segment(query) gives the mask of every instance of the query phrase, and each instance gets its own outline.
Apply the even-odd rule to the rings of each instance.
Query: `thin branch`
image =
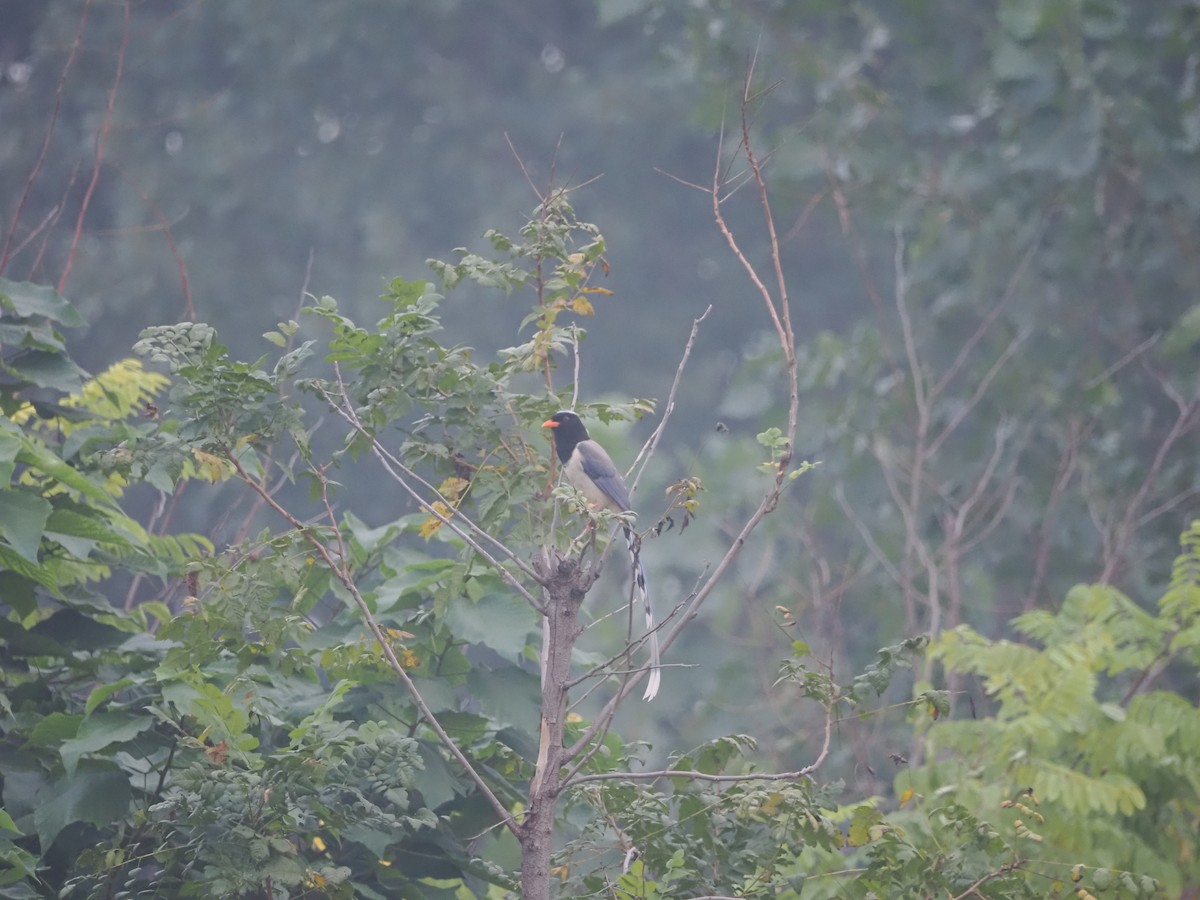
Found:
[[[740,554],[748,538],[764,518],[776,508],[783,493],[790,481],[790,467],[795,445],[799,400],[794,341],[779,245],[765,182],[759,165],[750,148],[750,139],[746,108],[750,78],[749,73],[743,90],[741,150],[746,152],[749,165],[759,189],[759,199],[767,224],[771,257],[780,297],[776,300],[746,256],[728,224],[721,209],[721,145],[724,139],[724,125],[719,140],[710,192],[714,223],[764,302],[778,338],[785,362],[785,371],[789,395],[787,413],[786,446],[777,461],[775,476],[759,502],[707,578],[682,604],[682,615],[659,644],[664,653],[697,615],[701,607]],[[563,759],[570,760],[579,754],[609,722],[622,701],[640,679],[640,672],[618,690],[571,747],[566,750]]]
[[[951,900],[963,900],[971,895],[982,896],[978,894],[978,888],[990,881],[1003,876],[1021,867],[1025,862],[1019,858],[1012,862],[982,877],[967,888],[967,890],[956,896]]]
[[[348,570],[344,550],[339,543],[341,561],[335,560],[324,542],[265,491],[255,478],[246,471],[234,454],[226,452],[225,457],[233,466],[239,478],[261,497],[268,506],[284,519],[306,540],[329,570],[351,595],[365,623],[381,649],[390,669],[399,677],[426,722],[442,744],[456,759],[500,818],[515,836],[520,837],[519,830],[509,811],[438,721],[413,681],[396,656],[390,642],[375,619]],[[341,536],[335,520],[331,518],[332,530],[341,542]],[[325,480],[321,472],[316,473],[324,486]],[[332,510],[327,506],[327,513],[332,517]]]
[[[1159,341],[1162,336],[1162,332],[1156,332],[1135,347],[1096,376],[1091,379],[1082,386],[1085,391],[1091,390],[1103,383],[1118,371],[1123,368]]]
[[[905,521],[904,548],[900,563],[901,584],[905,607],[906,627],[911,632],[917,628],[916,596],[913,587],[913,555],[925,555],[918,525],[925,465],[932,454],[927,442],[930,424],[930,406],[926,390],[925,375],[920,364],[908,304],[908,285],[905,264],[905,244],[902,229],[897,225],[894,231],[895,246],[893,259],[894,277],[894,299],[901,324],[904,347],[913,389],[916,418],[911,471],[907,503],[903,502],[888,465],[881,459],[881,470]],[[936,616],[936,602],[931,605],[931,612]]]
[[[132,182],[129,178],[122,176],[122,180],[131,187],[142,200],[158,223],[158,228],[163,234],[177,269],[184,303],[184,316],[187,321],[196,322],[196,317],[186,265],[175,239],[171,223],[163,213],[157,203],[137,185]],[[308,267],[311,269],[311,253]],[[308,271],[304,281],[307,285]]]
[[[1200,397],[1185,401],[1168,382],[1152,371],[1152,375],[1157,378],[1163,390],[1177,405],[1178,415],[1167,434],[1160,443],[1144,478],[1134,495],[1124,508],[1124,514],[1113,531],[1110,549],[1106,556],[1105,564],[1098,581],[1103,584],[1109,584],[1115,576],[1135,531],[1145,502],[1167,458],[1177,441],[1195,429],[1200,418]]]
[[[20,254],[24,248],[34,241],[41,233],[52,225],[60,215],[62,207],[56,204],[30,232],[11,252],[14,257]],[[0,266],[0,272],[3,272],[3,266]]]
[[[862,519],[850,505],[845,493],[843,483],[839,480],[834,487],[835,498],[843,512],[854,526],[875,559],[898,586],[902,586],[903,582],[901,574],[894,564],[878,544]]]
[[[42,262],[49,249],[50,240],[56,227],[66,209],[67,202],[75,185],[82,163],[78,160],[73,165],[71,171],[61,192],[59,202],[54,207],[49,225],[43,232],[33,261],[30,265],[28,279],[33,280],[41,268]]]
[[[637,471],[630,484],[630,496],[634,494],[647,464],[652,458],[669,419],[675,408],[675,398],[681,382],[683,374],[698,335],[699,328],[714,308],[710,303],[701,315],[693,319],[692,327],[676,370],[663,410],[662,418],[635,458],[629,472]]]
[[[533,180],[522,158],[516,149],[508,132],[506,130],[504,137],[507,144],[523,175],[536,196],[537,196],[540,203],[544,203],[546,198],[539,190]]]
[[[339,368],[335,366],[342,402],[337,402],[325,389],[320,392],[339,416],[370,441],[373,453],[396,482],[427,512],[451,530],[484,558],[509,585],[536,608],[541,607],[523,584],[482,545],[481,540],[491,544],[523,573],[535,580],[541,580],[530,567],[501,541],[477,525],[449,501],[432,485],[420,476],[384,447],[362,424],[356,415]],[[410,480],[420,485],[433,495],[434,500],[427,499],[412,487]],[[444,515],[432,505],[438,501],[453,512],[450,516]],[[459,522],[466,526],[466,530],[459,526]]]
[[[78,26],[56,87],[52,109],[43,142],[33,167],[25,182],[23,190],[13,214],[5,239],[3,250],[0,254],[0,273],[4,272],[10,257],[11,245],[22,217],[24,207],[45,163],[61,109],[67,80],[82,45],[83,35],[91,5],[91,0],[84,0],[80,14]]]
[[[1041,223],[1037,233],[1008,279],[1003,293],[974,331],[963,344],[950,367],[945,371],[934,386],[933,395],[939,395],[961,370],[975,347],[995,322],[1001,312],[1015,295],[1020,280],[1028,269],[1041,244],[1041,240],[1048,228],[1049,222],[1048,218]]]
[[[581,358],[578,329],[577,323],[572,322],[571,326],[572,336],[573,374],[571,409],[573,410],[577,409],[579,398]]]
[[[929,443],[929,455],[934,456],[949,437],[975,408],[986,393],[991,383],[1010,359],[1029,336],[1030,331],[1026,330],[1018,334],[1004,349],[980,380],[970,398],[956,410],[955,414],[939,434]]]
[[[67,253],[63,271],[58,281],[57,289],[60,294],[65,292],[77,249],[82,236],[83,224],[100,177],[106,143],[111,129],[116,100],[122,80],[126,55],[130,36],[131,0],[124,0],[122,34],[116,57],[116,68],[109,91],[106,108],[95,139],[95,143],[92,173],[78,212],[74,233]]]
[[[1093,426],[1084,426],[1077,420],[1071,420],[1068,425],[1067,443],[1059,461],[1050,495],[1046,503],[1039,528],[1033,575],[1022,606],[1026,611],[1034,608],[1046,577],[1051,551],[1051,531],[1057,510],[1068,485],[1073,478],[1078,464],[1078,450]]]

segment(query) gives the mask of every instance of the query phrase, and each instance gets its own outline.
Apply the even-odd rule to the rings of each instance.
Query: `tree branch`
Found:
[[[508,810],[438,721],[416,686],[397,658],[389,641],[364,600],[348,570],[342,539],[331,509],[326,500],[326,510],[331,519],[331,527],[338,540],[340,562],[334,559],[328,548],[313,532],[276,501],[245,469],[231,451],[224,455],[231,464],[240,479],[259,495],[263,502],[283,518],[305,539],[329,570],[351,595],[365,623],[380,647],[390,669],[397,675],[430,728],[480,790],[489,804],[512,833],[519,837],[519,829]],[[315,472],[324,489],[327,482],[322,472]]]

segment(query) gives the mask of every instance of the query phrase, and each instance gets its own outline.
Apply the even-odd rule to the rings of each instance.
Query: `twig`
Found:
[[[1096,376],[1084,383],[1083,390],[1090,391],[1107,380],[1118,371],[1123,368],[1160,340],[1162,336],[1162,332],[1155,332]]]
[[[524,162],[516,149],[508,132],[506,130],[504,137],[507,144],[523,175],[536,196],[538,197],[539,203],[544,203],[546,199],[538,189],[531,176]]]
[[[1124,514],[1114,529],[1102,572],[1097,580],[1103,584],[1109,584],[1117,573],[1137,526],[1141,511],[1168,455],[1177,441],[1195,429],[1200,422],[1200,397],[1184,400],[1166,380],[1151,370],[1151,375],[1158,379],[1161,387],[1176,405],[1178,411],[1177,418],[1159,445],[1143,480],[1134,495],[1124,508]]]
[[[447,527],[463,540],[497,571],[500,576],[536,609],[541,609],[541,605],[520,581],[484,547],[481,541],[486,541],[496,548],[523,573],[535,581],[541,580],[530,567],[501,541],[477,525],[441,494],[438,490],[383,447],[376,437],[365,428],[354,412],[339,367],[335,366],[342,403],[337,402],[328,392],[322,389],[320,394],[328,401],[335,412],[371,443],[372,452],[396,482],[430,515]],[[419,484],[433,495],[433,500],[425,499],[409,481]],[[450,516],[443,515],[433,504],[436,500],[452,511]]]
[[[746,111],[749,95],[750,73],[743,88],[740,149],[746,153],[749,166],[759,190],[759,200],[767,225],[771,257],[774,269],[778,299],[772,293],[748,259],[728,225],[721,208],[721,145],[724,139],[724,125],[721,131],[710,191],[714,223],[764,302],[778,338],[784,358],[789,397],[787,413],[786,446],[777,461],[776,472],[771,484],[722,557],[703,582],[682,604],[682,615],[660,643],[664,653],[699,612],[701,607],[740,554],[748,538],[765,516],[775,509],[790,479],[789,471],[794,450],[799,404],[794,335],[791,328],[788,296],[782,267],[781,254],[765,183],[759,163],[750,148],[749,128]],[[579,754],[609,722],[622,701],[640,679],[636,675],[619,689],[571,747],[566,750],[563,759],[570,760]]]
[[[1021,867],[1025,862],[1019,858],[982,877],[967,888],[967,890],[956,896],[951,900],[961,900],[977,893],[978,888],[987,882],[1003,876]]]
[[[77,249],[82,236],[83,223],[99,180],[106,142],[111,129],[116,100],[121,83],[130,34],[131,0],[125,0],[122,4],[123,14],[123,24],[121,40],[117,51],[115,71],[102,121],[96,135],[92,174],[80,206],[72,239],[67,253],[63,271],[58,281],[57,289],[60,294],[65,292]]]
[[[675,398],[686,366],[698,335],[699,328],[714,308],[710,303],[703,313],[693,320],[692,327],[673,379],[663,410],[662,418],[635,458],[629,472],[637,471],[630,484],[631,497],[635,492],[646,466],[652,458],[669,419],[675,408]]]
[[[233,466],[239,478],[261,497],[266,504],[289,523],[310,545],[330,571],[351,595],[365,623],[380,647],[389,666],[400,679],[423,717],[443,745],[454,756],[500,818],[514,835],[519,837],[519,830],[510,813],[442,726],[397,658],[381,627],[375,619],[348,570],[340,531],[326,500],[326,508],[333,531],[339,542],[340,562],[334,559],[325,544],[314,535],[312,529],[304,525],[267,493],[259,483],[243,467],[234,454],[227,452],[224,456]],[[326,482],[322,473],[315,472],[324,487]]]
[[[144,202],[158,223],[159,228],[163,234],[178,272],[184,304],[184,316],[187,321],[196,322],[196,317],[186,265],[174,237],[171,223],[163,213],[157,203],[127,177],[121,177]],[[309,264],[311,269],[311,253]]]
[[[918,526],[924,469],[929,457],[928,438],[930,423],[930,407],[926,390],[925,375],[920,364],[907,302],[908,285],[905,264],[905,244],[902,229],[897,225],[894,231],[894,299],[901,325],[904,347],[910,375],[916,412],[910,479],[907,501],[903,503],[898,487],[892,483],[892,472],[881,459],[881,470],[904,519],[905,531],[903,554],[900,562],[901,586],[904,598],[907,630],[911,633],[917,629],[916,598],[913,586],[913,555],[926,555]],[[936,615],[937,605],[935,601],[931,606],[931,614]]]
[[[572,338],[573,374],[571,409],[573,410],[577,409],[579,397],[581,359],[579,340],[578,327],[574,321],[571,325]]]
[[[1046,503],[1039,528],[1033,575],[1022,606],[1026,611],[1035,607],[1045,579],[1051,553],[1051,532],[1057,510],[1068,485],[1073,478],[1078,465],[1078,450],[1093,426],[1083,426],[1078,420],[1073,419],[1068,423],[1067,443],[1058,465],[1049,497]]]
[[[930,442],[928,450],[930,456],[935,455],[944,443],[975,408],[1005,365],[1029,336],[1030,331],[1026,330],[1014,337],[980,379],[968,400],[959,407],[952,418],[937,436]]]
[[[12,251],[13,256],[19,255],[23,249],[31,243],[46,229],[57,219],[61,212],[61,205],[56,204],[30,232]],[[3,272],[3,266],[0,266],[0,272]]]
[[[80,14],[78,26],[55,90],[54,101],[43,142],[33,167],[25,182],[23,190],[13,214],[5,239],[4,247],[0,255],[0,273],[4,272],[10,257],[10,251],[13,238],[21,220],[24,207],[45,163],[61,109],[68,75],[73,66],[82,44],[82,39],[91,5],[91,0],[84,0]]]

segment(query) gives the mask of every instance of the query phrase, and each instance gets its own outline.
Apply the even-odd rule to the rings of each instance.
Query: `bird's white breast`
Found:
[[[583,494],[590,504],[596,507],[621,512],[611,497],[601,491],[585,472],[578,451],[569,458],[563,469],[568,482]]]

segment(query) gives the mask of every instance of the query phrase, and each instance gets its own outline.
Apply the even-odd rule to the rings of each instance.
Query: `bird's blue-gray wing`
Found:
[[[592,502],[615,511],[626,511],[631,509],[630,498],[622,476],[604,449],[593,440],[586,440],[579,443],[566,467],[568,479]],[[589,486],[580,475],[593,485],[599,494],[593,495],[589,490]]]

